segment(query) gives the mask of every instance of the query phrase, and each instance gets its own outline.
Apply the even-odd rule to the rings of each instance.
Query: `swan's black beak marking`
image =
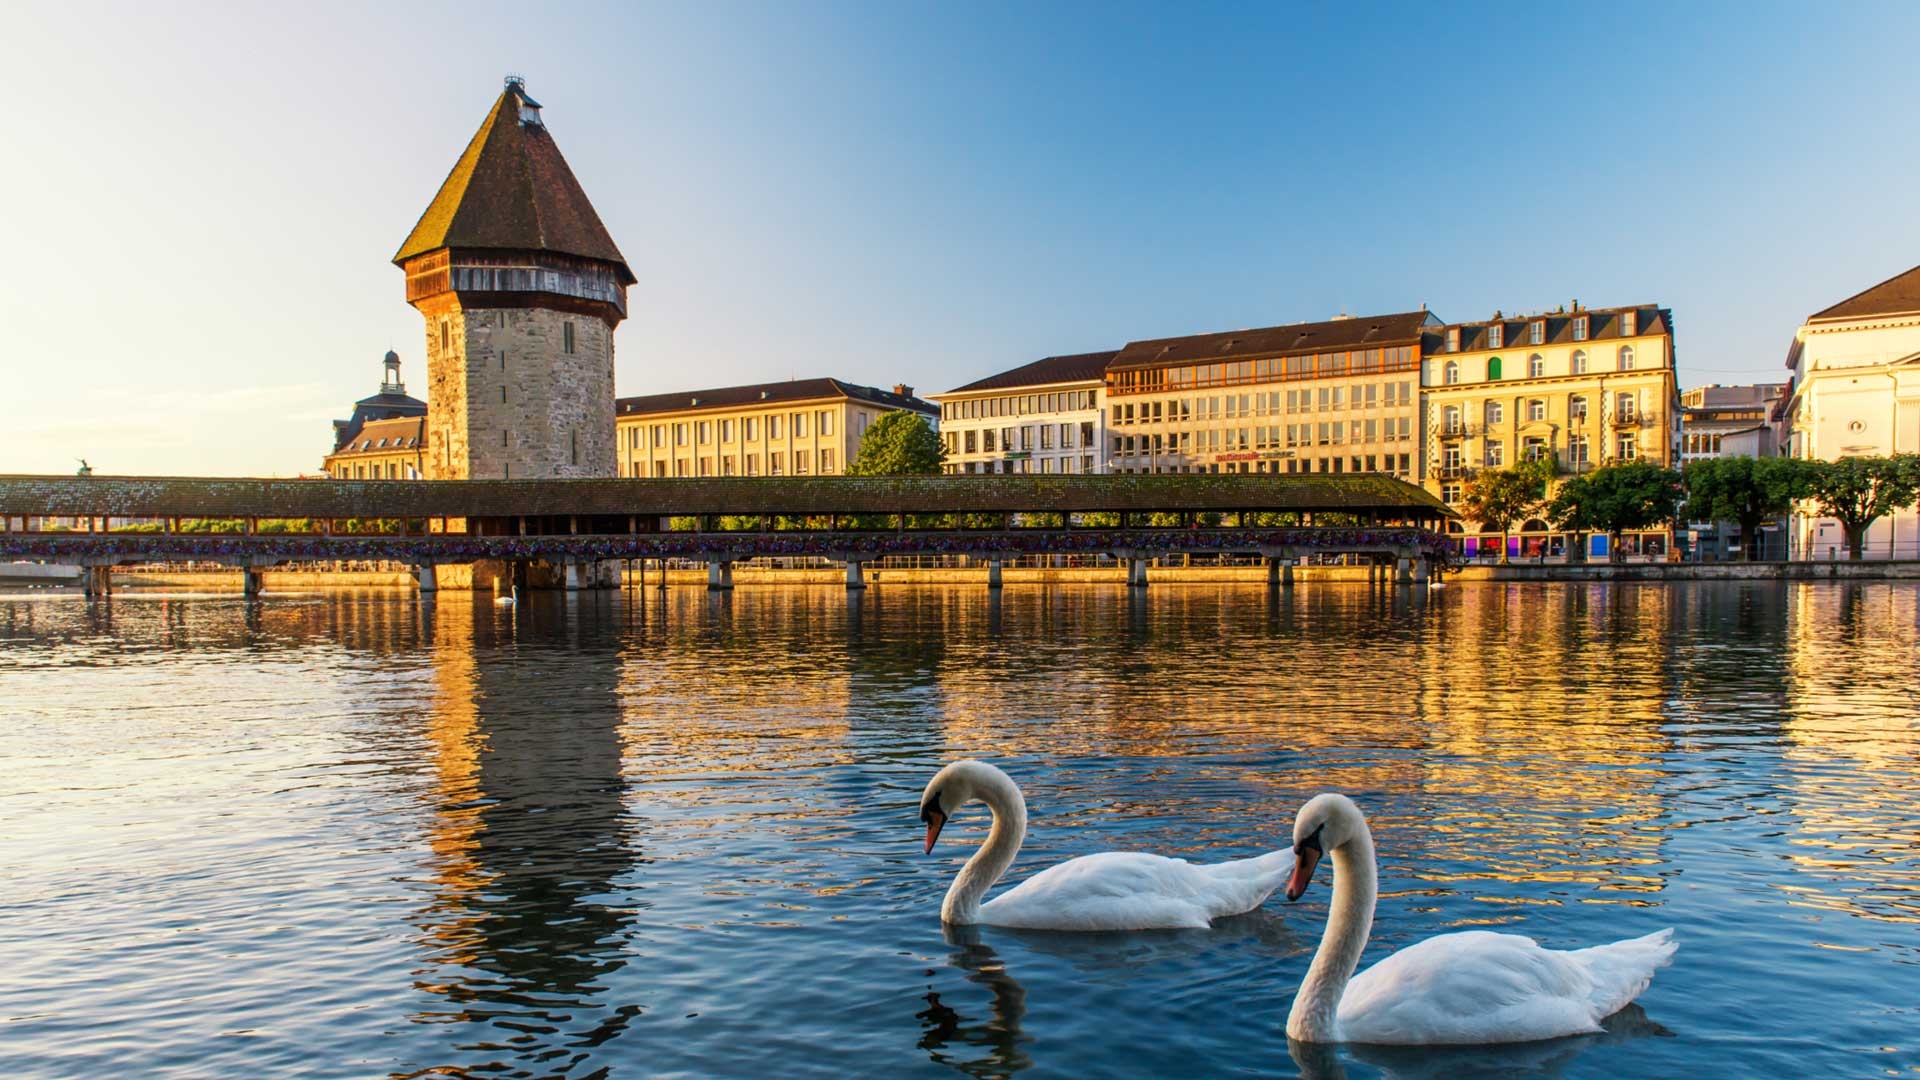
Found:
[[[921,819],[927,826],[924,853],[930,854],[947,819],[946,815],[941,808],[937,796],[927,798],[921,809]]]
[[[1286,891],[1287,901],[1297,900],[1305,891],[1323,854],[1322,837],[1323,826],[1295,845],[1296,865]]]

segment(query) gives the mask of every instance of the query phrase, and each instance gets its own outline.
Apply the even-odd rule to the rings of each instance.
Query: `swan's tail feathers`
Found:
[[[1641,937],[1571,952],[1586,968],[1593,984],[1590,997],[1596,1020],[1617,1012],[1635,999],[1651,982],[1656,971],[1670,963],[1678,948],[1672,928],[1668,928]]]
[[[1258,907],[1285,883],[1293,868],[1294,860],[1291,848],[1259,856],[1215,864],[1205,868],[1219,886],[1215,916],[1245,913]]]

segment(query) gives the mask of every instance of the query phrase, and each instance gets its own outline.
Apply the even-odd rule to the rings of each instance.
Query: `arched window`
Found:
[[[1496,356],[1489,359],[1487,372],[1487,378],[1491,381],[1496,381],[1500,379],[1502,375],[1502,363],[1501,358]]]
[[[1576,350],[1572,355],[1572,374],[1586,374],[1588,370],[1588,356],[1585,350]]]
[[[1632,370],[1635,364],[1633,348],[1629,346],[1622,346],[1619,350],[1619,370],[1623,371]]]
[[[1486,423],[1490,427],[1502,424],[1504,411],[1501,402],[1489,401],[1486,405],[1485,411]]]
[[[1544,358],[1539,354],[1534,354],[1529,357],[1528,364],[1528,378],[1540,378],[1544,376]]]
[[[1453,385],[1459,383],[1459,365],[1457,361],[1448,361],[1445,365],[1443,371],[1443,382],[1447,385]]]

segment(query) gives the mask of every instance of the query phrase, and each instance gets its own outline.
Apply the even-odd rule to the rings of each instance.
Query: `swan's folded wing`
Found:
[[[1203,892],[1205,882],[1192,865],[1181,860],[1140,853],[1102,853],[1073,859],[1042,871],[982,906],[982,921],[992,925],[1038,929],[1101,930],[1206,927],[1209,915]]]
[[[1528,937],[1474,931],[1430,938],[1388,956],[1350,981],[1339,1007],[1340,1029],[1348,1041],[1390,1044],[1449,1044],[1528,1041],[1599,1030],[1589,1002],[1591,983],[1584,969],[1567,954],[1544,949]]]

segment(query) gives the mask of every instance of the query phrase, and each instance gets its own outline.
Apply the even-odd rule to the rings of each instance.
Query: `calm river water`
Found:
[[[1920,592],[1910,583],[1452,587],[1421,599],[1359,585],[1264,589],[1160,585],[1138,598],[1117,587],[873,588],[854,600],[832,588],[525,597],[516,612],[450,594],[426,605],[402,593],[227,596],[0,597],[0,1068],[19,1076],[605,1077],[1346,1075],[1351,1076],[1855,1076],[1920,1073]],[[917,795],[939,764],[964,755],[997,760],[1025,786],[1034,821],[1014,877],[1078,853],[1135,848],[1215,861],[1285,845],[1298,804],[1321,789],[1346,790],[1370,813],[1382,856],[1382,899],[1365,963],[1431,934],[1484,925],[1571,948],[1677,926],[1680,956],[1604,1036],[1469,1053],[1290,1055],[1283,1020],[1326,916],[1327,889],[1198,931],[1079,936],[1002,931],[943,934],[939,898],[987,823],[979,807],[956,819],[934,856],[922,856]]]

